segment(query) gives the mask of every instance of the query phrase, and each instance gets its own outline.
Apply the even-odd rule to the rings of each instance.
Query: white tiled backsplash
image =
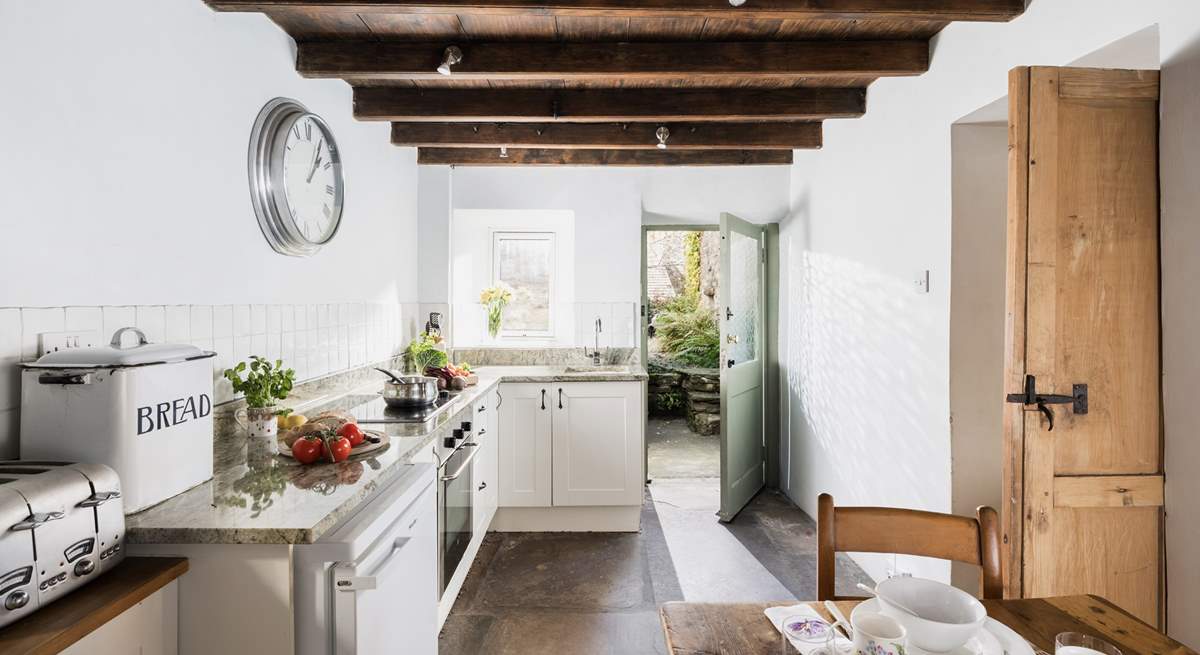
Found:
[[[218,353],[214,361],[215,398],[218,403],[235,398],[229,385],[221,376],[223,370],[253,354],[283,360],[286,366],[296,369],[297,381],[315,378],[386,359],[398,353],[423,327],[426,316],[419,314],[417,303],[352,303],[326,304],[288,304],[89,306],[0,308],[0,457],[15,457],[18,440],[20,379],[17,363],[37,359],[38,335],[45,332],[96,331],[105,344],[120,327],[135,326],[143,330],[151,342],[187,343]]]

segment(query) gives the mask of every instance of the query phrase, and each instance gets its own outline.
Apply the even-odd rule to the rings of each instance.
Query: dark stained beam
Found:
[[[929,70],[929,46],[926,39],[873,41],[638,43],[462,43],[463,60],[453,67],[453,79],[541,80],[695,78],[724,74],[736,78],[817,78],[833,76],[881,76],[918,75]],[[300,43],[296,67],[305,77],[360,79],[442,79],[436,71],[447,43],[408,43],[349,41]]]
[[[553,16],[662,17],[686,16],[725,19],[918,19],[952,21],[1008,21],[1025,10],[1025,0],[751,0],[739,8],[731,6],[727,0],[421,0],[411,1],[385,0],[206,0],[213,9],[225,11],[261,11],[291,8],[309,10],[368,13],[445,14],[505,14]]]
[[[664,150],[605,150],[589,149],[567,150],[543,149],[508,149],[503,154],[500,149],[460,148],[418,148],[417,164],[439,164],[493,166],[527,165],[558,166],[702,166],[725,165],[784,165],[793,163],[792,150],[714,150],[708,151]]]
[[[866,92],[859,88],[715,89],[472,89],[416,89],[385,87],[359,87],[354,89],[354,114],[358,119],[409,122],[525,122],[748,121],[813,121],[827,118],[858,117],[865,112]]]
[[[583,148],[611,150],[656,150],[658,140],[655,133],[660,123],[392,123],[391,141],[396,145],[429,148],[496,148],[503,146],[514,148],[557,149]],[[822,146],[822,125],[816,122],[712,123],[672,123],[665,126],[671,131],[667,143],[671,151],[690,150],[743,150],[816,149]]]

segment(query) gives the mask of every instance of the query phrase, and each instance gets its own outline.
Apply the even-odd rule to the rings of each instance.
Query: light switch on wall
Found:
[[[914,277],[914,288],[919,293],[929,293],[929,270],[923,270],[918,272]]]

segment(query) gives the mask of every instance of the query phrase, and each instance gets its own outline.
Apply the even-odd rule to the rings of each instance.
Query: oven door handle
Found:
[[[443,482],[449,482],[458,478],[465,471],[479,451],[477,450],[478,444],[473,442],[463,443],[459,448],[471,448],[476,449],[466,456],[465,460],[454,473],[447,475],[442,475],[439,479]]]

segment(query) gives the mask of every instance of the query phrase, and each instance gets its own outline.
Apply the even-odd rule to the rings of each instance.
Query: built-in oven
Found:
[[[472,539],[474,522],[472,500],[474,479],[472,462],[478,450],[477,444],[462,435],[463,430],[454,430],[456,443],[452,451],[440,460],[438,493],[439,531],[439,599],[457,570]]]

